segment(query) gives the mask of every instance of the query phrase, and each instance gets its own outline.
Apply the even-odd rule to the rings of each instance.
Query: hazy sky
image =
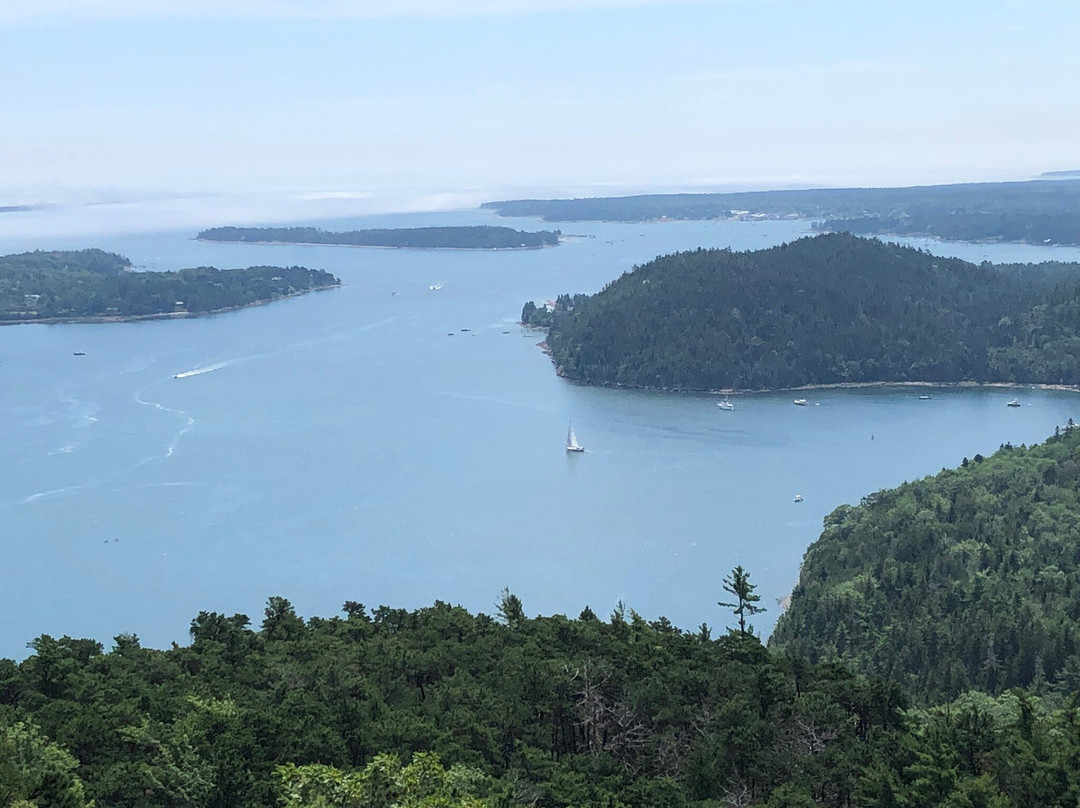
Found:
[[[0,0],[0,147],[4,202],[20,194],[30,201],[60,188],[191,191],[470,189],[493,194],[748,186],[907,184],[984,179],[1023,179],[1047,170],[1080,168],[1080,59],[1076,55],[1080,2],[803,0],[336,0]]]

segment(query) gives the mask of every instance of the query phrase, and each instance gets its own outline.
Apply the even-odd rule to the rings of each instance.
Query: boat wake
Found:
[[[64,488],[50,490],[33,494],[21,500],[21,504],[28,504],[37,500],[53,498],[66,495],[82,489],[86,486],[77,485]]]
[[[175,374],[172,378],[176,379],[182,379],[200,375],[221,369],[240,360],[233,360],[216,363],[211,365],[190,370]]]
[[[194,427],[195,419],[185,411],[166,406],[158,402],[144,399],[141,390],[135,394],[135,401],[140,404],[152,407],[158,411],[168,413],[179,417],[184,423],[166,448],[164,458],[168,458],[173,455],[182,437]],[[139,463],[136,467],[143,465],[153,458],[149,458]]]

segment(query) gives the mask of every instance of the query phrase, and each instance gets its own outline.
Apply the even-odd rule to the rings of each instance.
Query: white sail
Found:
[[[572,452],[581,452],[585,451],[579,443],[571,423],[568,430],[566,450]]]

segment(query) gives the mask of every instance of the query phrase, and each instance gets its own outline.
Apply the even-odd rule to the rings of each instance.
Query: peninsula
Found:
[[[95,249],[76,251],[40,251],[0,257],[0,324],[32,322],[110,321],[159,317],[182,317],[214,313],[272,301],[280,298],[339,285],[341,281],[326,271],[296,267],[255,266],[244,269],[221,270],[213,267],[188,268],[173,272],[133,271],[129,258]]]
[[[839,658],[861,672],[891,677],[922,702],[946,701],[971,688],[1001,693],[1015,687],[1045,687],[1047,682],[1060,681],[1065,692],[1075,692],[1080,680],[1080,627],[1074,619],[1080,607],[1080,564],[1075,550],[1080,501],[1078,497],[1080,434],[1071,421],[1042,444],[1030,447],[1005,445],[990,457],[965,458],[960,467],[864,497],[858,506],[841,505],[825,519],[823,534],[807,551],[788,611],[782,615],[770,643],[775,648],[813,661]]]
[[[661,257],[628,272],[595,295],[561,296],[551,311],[527,302],[521,316],[525,324],[549,328],[546,343],[560,374],[572,380],[602,385],[691,390],[771,389],[851,383],[951,382],[1080,384],[1080,264],[1007,265],[975,264],[847,234],[828,234],[754,252],[703,249]]]
[[[503,250],[533,249],[559,245],[561,231],[544,231],[528,232],[500,226],[449,226],[445,227],[433,227],[355,230],[342,232],[332,232],[313,227],[251,228],[219,227],[201,231],[196,238],[201,240],[226,242],[377,247],[408,249],[438,249]]]

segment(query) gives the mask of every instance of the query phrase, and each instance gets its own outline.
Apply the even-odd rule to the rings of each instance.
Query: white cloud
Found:
[[[233,0],[34,0],[28,3],[17,0],[0,0],[0,24],[35,22],[60,22],[65,23],[107,20],[218,19],[285,20],[326,19],[381,19],[399,17],[425,17],[429,18],[498,15],[502,16],[549,12],[564,12],[672,5],[699,5],[735,2],[739,0],[391,0]]]

